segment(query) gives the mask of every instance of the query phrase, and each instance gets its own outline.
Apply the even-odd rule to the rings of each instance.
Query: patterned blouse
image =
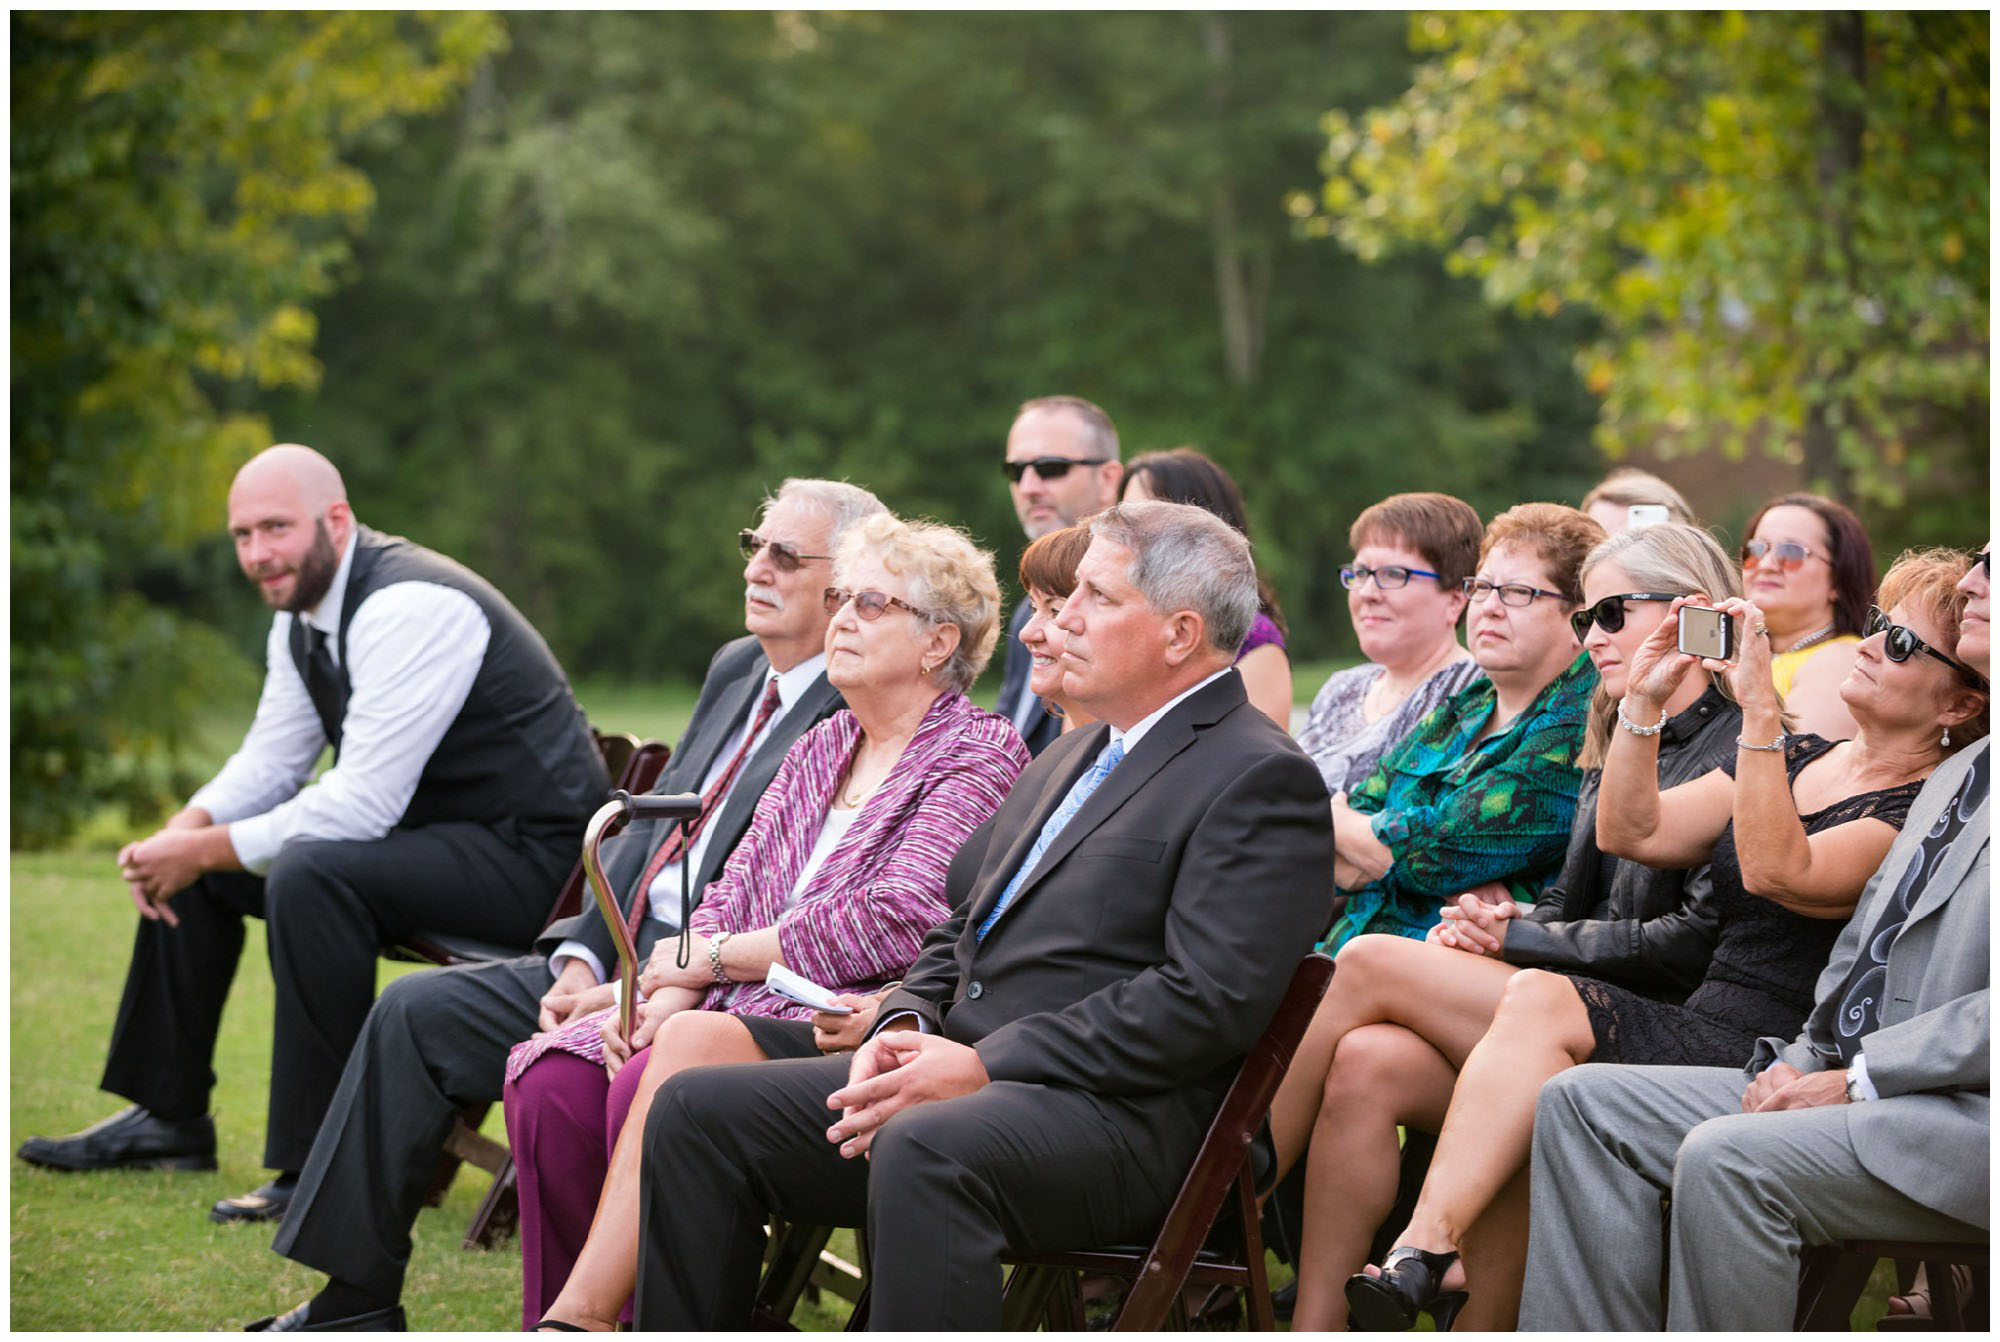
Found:
[[[1434,673],[1397,706],[1372,723],[1364,719],[1364,699],[1385,669],[1377,663],[1365,663],[1333,673],[1315,696],[1297,741],[1319,768],[1330,792],[1351,792],[1371,774],[1386,751],[1403,740],[1426,715],[1451,696],[1485,675],[1471,658],[1459,658]]]
[[[1348,798],[1353,809],[1373,816],[1373,833],[1392,853],[1392,865],[1381,878],[1348,892],[1347,908],[1322,945],[1331,952],[1362,931],[1424,937],[1444,900],[1486,881],[1504,880],[1518,901],[1528,904],[1559,868],[1568,842],[1582,776],[1575,763],[1583,743],[1588,706],[1598,678],[1586,655],[1580,654],[1502,733],[1474,743],[1495,709],[1497,694],[1490,681],[1479,680],[1428,715]]]
[[[748,830],[688,921],[694,935],[777,926],[782,964],[836,993],[874,992],[903,974],[930,928],[947,917],[946,869],[963,842],[994,813],[1030,757],[1012,724],[952,691],[935,700],[908,746],[795,901],[790,898],[819,837],[862,730],[851,711],[843,709],[804,734],[790,749],[758,803]],[[616,1007],[578,1018],[558,1030],[515,1046],[505,1074],[512,1081],[541,1054],[553,1048],[599,1062],[603,1056],[599,1026]],[[807,1019],[812,1009],[779,995],[758,980],[711,987],[697,1007],[752,1016]]]

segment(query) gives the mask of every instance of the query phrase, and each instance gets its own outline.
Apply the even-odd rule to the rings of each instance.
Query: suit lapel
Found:
[[[1043,780],[1042,787],[1031,809],[1016,830],[997,864],[989,867],[985,885],[973,898],[967,921],[968,932],[982,922],[1023,862],[1047,821],[1080,777],[1093,765],[1108,739],[1110,730],[1107,724],[1098,723],[1078,730],[1083,738],[1067,768],[1052,772]]]
[[[712,822],[715,834],[704,854],[703,870],[691,874],[702,888],[719,874],[723,862],[747,826],[751,815],[784,758],[803,733],[844,704],[838,693],[821,673],[744,763],[726,802]],[[742,707],[742,717],[748,716],[750,701],[746,698]],[[761,676],[753,689],[761,693]]]
[[[1014,914],[1071,851],[1145,785],[1169,761],[1195,741],[1198,727],[1209,725],[1245,699],[1240,679],[1230,675],[1192,696],[1148,730],[1137,747],[1105,779],[1048,846],[994,929]],[[1107,726],[1103,735],[1095,738],[1098,750],[1085,750],[1081,767],[1068,772],[1063,787],[1036,809],[1036,820],[1023,843],[1018,835],[996,887],[983,902],[988,909],[1027,854],[1045,822],[1083,772],[1095,763],[1110,732]]]
[[[1975,858],[1989,841],[1990,823],[1988,810],[1983,805],[1969,820],[1952,842],[1935,869],[1923,881],[1923,888],[1897,936],[1943,907],[1958,888]]]

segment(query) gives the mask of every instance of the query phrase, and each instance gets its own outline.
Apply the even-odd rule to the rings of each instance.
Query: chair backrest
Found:
[[[610,733],[594,729],[594,736],[616,788],[637,795],[650,791],[664,771],[671,755],[671,747],[658,741],[642,741],[631,733]],[[580,857],[564,884],[544,927],[580,913],[589,894]]]
[[[1331,980],[1335,966],[1328,956],[1315,952],[1301,960],[1271,1022],[1246,1055],[1242,1067],[1223,1100],[1119,1314],[1118,1325],[1127,1328],[1129,1320],[1163,1319],[1233,1185],[1246,1176],[1245,1162],[1291,1060]]]

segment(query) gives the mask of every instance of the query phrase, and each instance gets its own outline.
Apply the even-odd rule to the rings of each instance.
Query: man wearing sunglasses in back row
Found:
[[[362,1029],[273,1246],[277,1253],[330,1274],[329,1284],[313,1299],[284,1314],[252,1323],[250,1330],[400,1330],[406,1325],[400,1300],[413,1226],[458,1110],[500,1099],[508,1049],[531,1035],[610,1004],[616,951],[594,907],[547,929],[529,956],[502,962],[427,971],[397,980],[384,991]],[[871,492],[840,482],[791,479],[765,505],[757,528],[738,533],[745,564],[745,637],[724,645],[711,662],[698,702],[656,792],[702,794],[704,809],[684,840],[675,821],[642,821],[605,842],[601,851],[608,883],[630,918],[635,900],[645,903],[635,939],[641,956],[680,930],[683,875],[695,899],[720,872],[787,751],[803,732],[843,706],[824,674],[827,617],[822,604],[835,540],[846,526],[885,509]],[[573,1135],[578,1142],[604,1141],[601,1115]]]
[[[1122,475],[1117,431],[1109,415],[1095,404],[1079,397],[1058,395],[1031,400],[1022,405],[1009,432],[1003,466],[1016,510],[1029,540],[1070,525],[1116,502]],[[1030,655],[1018,638],[1033,612],[1025,593],[1009,620],[1004,647],[1002,685],[996,711],[1013,722],[1032,754],[1038,754],[1060,734],[1062,722],[1029,690]]]

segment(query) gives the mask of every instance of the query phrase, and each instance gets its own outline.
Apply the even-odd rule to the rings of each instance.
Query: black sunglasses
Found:
[[[1676,594],[1648,593],[1629,593],[1606,597],[1573,613],[1570,617],[1571,626],[1579,643],[1585,638],[1594,622],[1608,634],[1619,633],[1625,622],[1624,602],[1669,602],[1676,599]]]
[[[830,556],[805,554],[795,547],[787,543],[768,539],[748,529],[739,532],[739,545],[743,558],[747,561],[754,558],[760,551],[768,547],[775,565],[782,572],[795,572],[807,560],[829,560]]]
[[[888,594],[873,590],[853,591],[849,589],[829,586],[823,590],[824,609],[829,616],[837,614],[849,601],[853,602],[857,614],[863,621],[876,621],[891,607],[903,609],[923,619],[930,618],[926,612],[906,601]]]
[[[1024,461],[1007,461],[1002,463],[1003,472],[1010,483],[1018,485],[1027,469],[1032,467],[1040,479],[1045,481],[1059,479],[1066,475],[1073,467],[1087,467],[1105,463],[1109,458],[1085,459],[1074,459],[1059,457],[1042,457]]]
[[[1931,646],[1908,627],[1892,623],[1887,615],[1877,607],[1871,606],[1862,630],[1864,639],[1879,633],[1885,634],[1884,653],[1893,663],[1903,663],[1914,653],[1920,651],[1957,671],[1977,688],[1986,689],[1987,681],[1970,667]]]

